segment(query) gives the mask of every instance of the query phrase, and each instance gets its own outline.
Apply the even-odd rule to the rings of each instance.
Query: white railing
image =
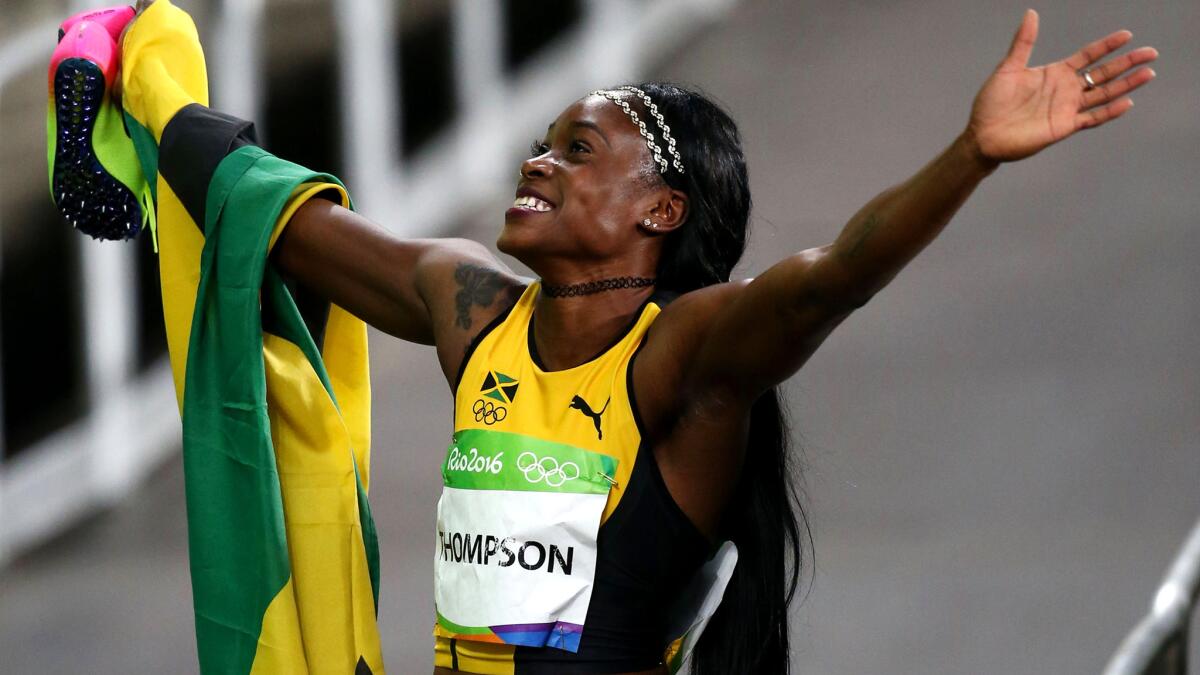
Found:
[[[1149,613],[1126,637],[1104,671],[1105,675],[1183,675],[1187,674],[1188,636],[1196,604],[1200,596],[1200,522],[1197,522],[1157,590]]]
[[[398,74],[395,70],[397,2],[382,0],[339,0],[336,13],[336,54],[340,72],[345,176],[359,209],[404,236],[435,236],[513,188],[515,168],[509,159],[571,100],[595,88],[634,79],[699,28],[719,18],[736,0],[586,0],[581,21],[528,61],[514,77],[502,76],[503,28],[501,0],[446,0],[452,18],[454,67],[460,111],[443,132],[403,165],[394,130],[399,122]],[[128,245],[87,241],[81,247],[85,384],[92,407],[82,418],[0,465],[0,564],[93,511],[122,497],[178,446],[179,422],[166,358],[139,376],[135,375],[132,330],[136,323],[134,252]],[[208,51],[214,107],[261,123],[264,60],[260,52],[267,0],[219,0],[214,6],[212,36],[223,48]],[[42,67],[57,21],[31,26],[0,44],[0,95],[19,76]],[[111,0],[72,3],[75,10],[111,4]]]

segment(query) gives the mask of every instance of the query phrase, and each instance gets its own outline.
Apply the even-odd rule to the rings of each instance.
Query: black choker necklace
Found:
[[[635,288],[641,288],[655,285],[657,279],[644,277],[630,277],[626,276],[587,282],[578,284],[560,285],[551,285],[543,284],[541,291],[547,296],[553,298],[584,296],[612,290]]]

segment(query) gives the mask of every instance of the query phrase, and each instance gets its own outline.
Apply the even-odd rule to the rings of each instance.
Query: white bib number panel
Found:
[[[457,433],[443,464],[444,489],[438,505],[435,551],[435,596],[440,634],[458,639],[578,651],[595,575],[598,530],[617,462],[612,457],[532,437],[484,430],[467,430]]]

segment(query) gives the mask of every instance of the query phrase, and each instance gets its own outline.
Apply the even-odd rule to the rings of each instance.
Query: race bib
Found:
[[[443,465],[444,489],[438,505],[435,562],[435,600],[441,634],[459,639],[578,651],[595,575],[598,529],[618,460],[613,457],[520,434],[467,429],[456,434]]]

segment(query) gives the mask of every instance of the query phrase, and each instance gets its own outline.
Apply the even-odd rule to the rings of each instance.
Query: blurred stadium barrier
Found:
[[[1183,675],[1187,674],[1188,637],[1196,603],[1200,595],[1200,522],[1197,522],[1156,592],[1150,612],[1126,637],[1104,671],[1105,675]]]

